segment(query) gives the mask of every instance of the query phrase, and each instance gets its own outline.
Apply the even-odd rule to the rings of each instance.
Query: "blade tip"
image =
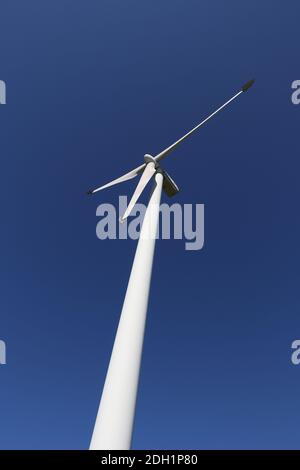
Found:
[[[256,82],[254,81],[256,80],[252,79],[251,80],[244,84],[242,88],[242,91],[245,92]]]

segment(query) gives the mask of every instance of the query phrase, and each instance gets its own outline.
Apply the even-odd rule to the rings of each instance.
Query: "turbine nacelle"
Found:
[[[146,164],[152,162],[155,164],[156,167],[158,164],[153,156],[149,154],[145,154],[144,157],[144,161]]]
[[[130,214],[134,206],[148,183],[155,173],[159,171],[163,176],[163,189],[168,196],[171,197],[176,194],[179,190],[178,186],[176,184],[166,171],[161,168],[158,162],[154,157],[149,154],[145,154],[144,159],[145,163],[128,173],[115,180],[114,180],[107,184],[96,189],[88,191],[89,195],[93,194],[101,190],[109,187],[123,182],[133,178],[139,174],[141,174],[139,182],[135,190],[126,210],[124,214],[120,219],[120,222],[123,223]]]

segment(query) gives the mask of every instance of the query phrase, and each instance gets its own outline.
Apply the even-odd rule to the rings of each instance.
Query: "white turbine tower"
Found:
[[[160,161],[210,119],[244,92],[246,92],[255,81],[251,80],[244,85],[241,90],[195,127],[177,141],[155,156],[145,155],[143,164],[117,179],[87,193],[93,194],[101,190],[141,175],[139,182],[128,206],[120,221],[124,221],[128,216],[148,182],[155,174],[155,181],[144,219],[133,263],[113,348],[104,386],[96,420],[90,446],[90,450],[130,450],[131,441],[143,343],[155,243],[159,214],[159,208],[162,189],[170,196],[175,195],[179,190],[176,184],[160,165]]]

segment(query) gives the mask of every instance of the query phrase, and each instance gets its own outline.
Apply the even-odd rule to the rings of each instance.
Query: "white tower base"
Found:
[[[113,348],[91,441],[90,450],[130,450],[132,433],[143,343],[153,260],[159,213],[159,209],[163,180],[163,176],[160,172],[155,174],[155,184],[145,215],[135,255]]]

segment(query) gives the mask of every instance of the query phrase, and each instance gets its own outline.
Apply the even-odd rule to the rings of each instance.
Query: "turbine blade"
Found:
[[[135,177],[140,173],[143,171],[146,166],[145,162],[144,164],[127,173],[120,177],[104,185],[93,190],[88,191],[87,195],[88,194],[93,194],[101,190],[109,187],[123,182],[131,179]]]
[[[156,161],[160,161],[161,160],[176,148],[179,144],[185,140],[203,125],[214,116],[244,92],[248,90],[253,84],[255,80],[251,80],[244,85],[241,90],[217,109],[211,114],[192,129],[182,137],[174,143],[165,149],[154,157]]]
[[[141,177],[132,197],[128,206],[124,214],[120,219],[120,222],[122,222],[128,217],[139,197],[147,184],[156,171],[155,165],[153,162],[149,162],[151,163],[148,163]]]
[[[179,191],[179,189],[176,183],[175,182],[168,173],[164,170],[162,170],[163,172],[163,189],[168,196],[171,197],[178,193]]]

